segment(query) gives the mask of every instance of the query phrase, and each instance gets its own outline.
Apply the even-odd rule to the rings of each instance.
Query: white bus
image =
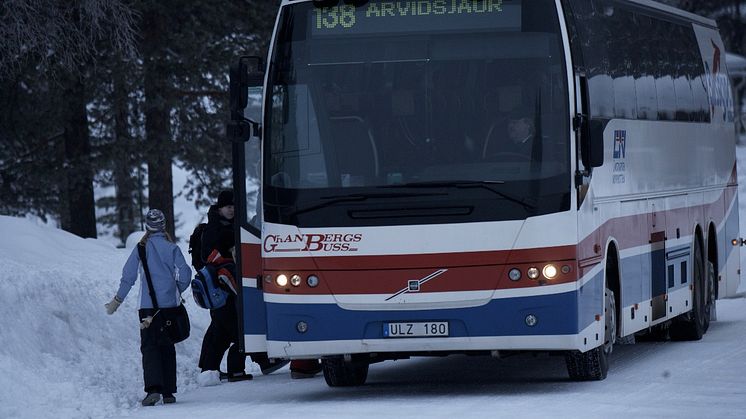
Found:
[[[564,355],[570,377],[579,381],[605,379],[613,346],[646,334],[665,339],[701,339],[714,315],[715,299],[733,294],[739,285],[739,239],[733,104],[723,44],[714,21],[646,0],[551,0],[282,1],[266,67],[244,60],[232,70],[232,130],[236,154],[236,191],[248,199],[239,204],[245,351],[267,351],[271,358],[321,358],[329,386],[363,385],[371,363],[405,357],[462,353],[498,356],[519,351],[544,351]],[[247,86],[261,93],[260,111],[250,120],[244,112]],[[250,149],[261,145],[261,170],[255,175]],[[258,212],[254,217],[256,194],[248,194],[256,175],[261,179]],[[248,140],[250,127],[260,139]]]

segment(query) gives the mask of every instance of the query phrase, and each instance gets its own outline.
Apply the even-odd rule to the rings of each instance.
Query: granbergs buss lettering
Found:
[[[306,251],[315,252],[319,251],[334,252],[354,252],[359,250],[354,245],[362,240],[362,234],[311,234],[277,235],[271,234],[264,237],[263,248],[266,253],[279,252],[291,252]]]

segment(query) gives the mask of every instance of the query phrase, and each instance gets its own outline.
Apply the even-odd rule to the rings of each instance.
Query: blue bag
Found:
[[[199,307],[210,310],[219,308],[225,305],[229,295],[229,291],[220,286],[217,276],[217,272],[219,268],[212,265],[206,265],[198,271],[191,283],[191,288],[193,295],[195,301]]]

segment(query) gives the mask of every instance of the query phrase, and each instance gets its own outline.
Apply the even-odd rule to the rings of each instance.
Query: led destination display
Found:
[[[503,30],[520,30],[521,18],[521,2],[505,0],[421,0],[417,1],[370,1],[358,7],[341,3],[337,6],[316,8],[311,15],[311,31],[313,36],[356,34],[386,34],[404,32],[494,29]]]

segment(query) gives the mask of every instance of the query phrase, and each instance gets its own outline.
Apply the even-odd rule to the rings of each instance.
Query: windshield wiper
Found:
[[[319,198],[322,201],[315,204],[299,208],[288,215],[292,216],[326,207],[342,202],[353,202],[362,201],[373,198],[374,199],[396,198],[415,197],[430,196],[447,195],[444,193],[421,193],[399,192],[388,192],[384,193],[356,193],[341,195],[324,196]]]
[[[519,204],[529,211],[534,211],[536,206],[516,196],[493,188],[491,185],[500,185],[506,183],[501,180],[485,180],[481,181],[469,180],[454,180],[452,181],[433,181],[413,182],[400,184],[381,186],[383,188],[433,188],[444,187],[467,188],[482,188],[488,190],[509,201]]]

